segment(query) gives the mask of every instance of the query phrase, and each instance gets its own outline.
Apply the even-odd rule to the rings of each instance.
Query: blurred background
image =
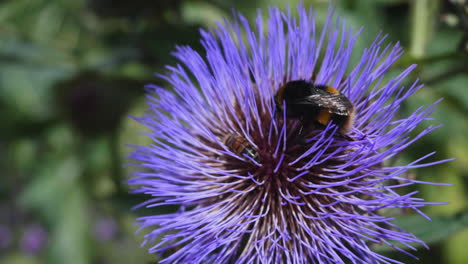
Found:
[[[298,1],[260,0],[131,0],[2,0],[0,4],[0,200],[0,263],[30,264],[49,263],[157,263],[157,257],[146,253],[147,247],[140,247],[143,235],[133,233],[138,229],[132,224],[136,216],[159,213],[155,211],[130,209],[146,198],[128,195],[128,187],[122,184],[129,169],[122,167],[130,150],[125,144],[149,144],[148,139],[141,135],[146,129],[130,119],[130,115],[141,116],[146,109],[143,86],[149,83],[163,84],[153,74],[165,72],[164,65],[176,63],[170,54],[175,45],[189,45],[200,50],[198,27],[211,28],[223,17],[230,17],[232,9],[237,9],[252,21],[259,9],[265,11],[267,6],[274,5],[284,8],[288,3],[294,7]],[[420,180],[450,183],[454,186],[417,186],[421,197],[433,202],[449,201],[449,205],[426,207],[424,211],[434,219],[430,223],[418,215],[395,212],[396,222],[430,244],[431,250],[420,249],[416,254],[421,260],[417,261],[383,247],[375,247],[385,254],[407,263],[468,263],[468,202],[468,6],[461,0],[345,0],[333,2],[339,12],[354,29],[365,27],[356,47],[355,59],[380,31],[389,33],[388,42],[400,41],[407,52],[388,76],[394,75],[415,62],[419,66],[407,83],[419,78],[427,85],[402,106],[401,117],[422,105],[428,105],[440,98],[444,98],[433,115],[436,120],[425,125],[445,123],[442,128],[420,140],[394,162],[404,164],[436,149],[433,160],[457,157],[456,161],[424,169],[414,170],[412,176]],[[313,4],[319,13],[318,24],[323,23],[329,2],[304,0],[305,5]]]

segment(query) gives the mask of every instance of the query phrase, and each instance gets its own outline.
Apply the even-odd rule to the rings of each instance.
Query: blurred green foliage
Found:
[[[140,134],[146,129],[126,116],[139,116],[146,110],[143,85],[147,83],[159,83],[152,73],[164,71],[164,65],[174,63],[170,53],[176,45],[190,45],[200,50],[198,27],[211,28],[224,17],[229,17],[232,9],[240,11],[250,19],[255,17],[258,8],[262,10],[273,4],[283,8],[288,4],[293,6],[301,1],[263,0],[161,0],[157,1],[135,0],[7,0],[0,2],[0,155],[0,262],[25,264],[46,263],[148,263],[157,260],[139,246],[142,236],[133,234],[137,228],[131,224],[136,215],[150,211],[130,211],[131,207],[143,201],[142,197],[128,195],[125,184],[124,157],[129,150],[124,144],[146,145],[149,140]],[[353,28],[366,27],[357,43],[354,58],[382,31],[389,33],[388,42],[400,41],[407,51],[391,75],[414,63],[420,64],[411,79],[421,78],[427,85],[400,108],[403,117],[421,105],[428,105],[440,98],[444,99],[433,116],[437,120],[426,124],[446,124],[441,128],[415,143],[397,162],[411,161],[433,150],[439,151],[433,160],[457,157],[456,161],[434,167],[414,171],[419,180],[452,183],[452,187],[420,186],[420,195],[430,201],[450,201],[449,205],[430,207],[424,211],[435,219],[430,223],[418,215],[403,215],[395,211],[399,224],[428,242],[433,249],[416,253],[423,263],[468,263],[468,252],[464,248],[468,242],[467,222],[468,154],[468,95],[466,91],[468,82],[468,11],[454,1],[420,0],[346,0],[332,2]],[[304,5],[314,4],[319,12],[318,19],[323,23],[329,2],[304,0]],[[416,262],[390,250],[376,248],[393,257],[412,264]]]

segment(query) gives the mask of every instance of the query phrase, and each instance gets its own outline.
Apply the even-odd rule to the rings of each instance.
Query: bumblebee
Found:
[[[308,127],[313,123],[317,123],[324,126],[328,125],[331,121],[339,127],[339,132],[344,135],[349,132],[353,124],[354,116],[354,106],[348,98],[337,90],[329,86],[316,84],[303,80],[297,80],[288,82],[280,88],[275,96],[276,112],[283,113],[283,102],[286,106],[286,117],[293,119],[298,119],[302,121],[304,127]]]
[[[248,156],[253,160],[254,160],[259,163],[260,161],[258,153],[255,149],[245,138],[238,135],[230,134],[229,134],[224,137],[223,142],[231,151],[239,155],[240,156],[244,157],[244,154]]]

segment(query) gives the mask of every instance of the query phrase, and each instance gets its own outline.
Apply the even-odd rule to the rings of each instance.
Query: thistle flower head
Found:
[[[212,32],[201,31],[204,52],[200,54],[189,47],[177,47],[175,55],[182,64],[169,68],[169,74],[159,76],[169,83],[173,92],[154,85],[148,86],[149,113],[137,120],[151,129],[152,146],[137,146],[131,156],[141,169],[129,182],[137,193],[144,193],[150,197],[144,206],[152,207],[174,205],[180,208],[177,212],[138,218],[141,228],[151,228],[145,239],[151,244],[150,253],[163,253],[164,263],[398,263],[371,250],[371,243],[386,244],[399,249],[394,244],[424,243],[411,234],[393,225],[390,218],[378,213],[383,208],[408,208],[416,210],[429,203],[415,197],[416,192],[401,195],[397,188],[421,182],[403,177],[408,170],[437,163],[420,163],[431,154],[404,166],[387,166],[386,161],[435,128],[430,126],[413,138],[409,133],[430,115],[435,106],[419,109],[409,116],[397,119],[395,115],[401,103],[423,86],[415,82],[405,87],[406,79],[415,66],[411,66],[393,78],[384,78],[389,68],[403,53],[399,45],[383,45],[385,37],[380,36],[363,52],[357,64],[351,65],[350,60],[358,34],[330,12],[323,28],[317,30],[314,11],[298,7],[298,19],[273,7],[269,11],[266,25],[260,13],[253,27],[241,14],[233,22],[227,21]],[[304,118],[314,121],[319,117],[289,118],[287,104],[277,109],[275,97],[280,89],[289,82],[299,80],[332,87],[352,103],[355,119],[344,132],[332,118],[330,122],[304,122]]]

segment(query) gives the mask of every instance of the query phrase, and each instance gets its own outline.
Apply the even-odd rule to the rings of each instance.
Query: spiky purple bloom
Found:
[[[112,240],[116,235],[118,231],[118,226],[116,222],[113,218],[108,216],[109,217],[102,217],[98,219],[94,225],[94,236],[97,241],[104,242]]]
[[[385,208],[408,208],[416,210],[429,203],[415,197],[416,191],[402,195],[396,191],[401,187],[421,182],[403,177],[409,169],[432,165],[440,162],[421,164],[432,153],[404,166],[387,166],[385,162],[437,127],[428,127],[415,137],[410,136],[411,131],[429,117],[435,106],[420,108],[408,117],[395,120],[400,104],[423,85],[416,82],[404,88],[403,83],[415,66],[411,66],[393,78],[383,79],[389,68],[403,54],[399,44],[382,46],[385,38],[381,35],[364,51],[357,65],[350,65],[350,57],[358,34],[330,12],[322,31],[316,30],[315,13],[298,7],[298,19],[275,8],[270,9],[266,28],[260,13],[253,27],[239,14],[234,22],[227,21],[212,33],[201,31],[205,51],[201,54],[188,47],[178,47],[175,54],[182,64],[168,68],[171,73],[159,76],[171,85],[173,92],[154,85],[148,86],[149,113],[137,120],[151,129],[152,146],[137,147],[131,156],[144,171],[136,173],[129,183],[135,187],[135,192],[152,196],[143,206],[152,207],[171,205],[180,207],[177,212],[138,218],[141,228],[153,228],[146,236],[146,241],[155,245],[148,251],[164,255],[163,263],[399,263],[371,250],[370,244],[405,245],[412,249],[411,242],[425,244],[411,234],[393,225],[390,217],[382,216],[378,211]],[[291,80],[308,80],[337,88],[353,102],[356,112],[355,124],[346,136],[341,135],[333,122],[324,128],[309,129],[302,133],[300,121],[284,119],[284,113],[276,113],[273,98],[282,85]],[[225,135],[234,135],[245,139],[245,144],[258,152],[258,161],[226,144]]]
[[[47,231],[41,226],[36,224],[30,226],[25,229],[21,238],[20,245],[21,250],[28,254],[32,255],[36,255],[40,253],[47,243],[47,239],[48,235]]]
[[[0,250],[7,249],[11,244],[13,239],[12,238],[12,233],[10,229],[7,225],[1,224],[0,225]]]

